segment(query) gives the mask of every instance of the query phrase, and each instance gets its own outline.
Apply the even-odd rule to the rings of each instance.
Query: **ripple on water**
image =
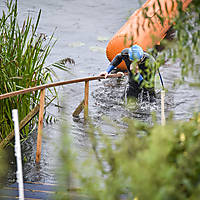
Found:
[[[136,119],[149,123],[151,122],[151,118],[152,112],[157,112],[160,108],[159,103],[160,105],[160,100],[158,97],[155,102],[151,103],[148,101],[143,101],[140,99],[137,101],[130,101],[126,104],[123,97],[124,95],[124,90],[126,83],[126,78],[121,79],[115,78],[114,79],[110,79],[104,80],[102,86],[99,86],[94,92],[93,90],[92,96],[94,100],[94,105],[92,109],[93,114],[92,115],[94,119],[99,120],[104,116],[106,116],[114,121],[116,121],[119,125],[123,124],[122,119],[122,118],[126,117],[134,119]]]

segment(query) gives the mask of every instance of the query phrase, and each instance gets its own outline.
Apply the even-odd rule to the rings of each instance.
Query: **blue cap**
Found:
[[[141,47],[137,45],[134,45],[128,49],[129,59],[132,61],[136,59],[137,60],[141,60],[143,56],[143,52],[144,53],[142,48]]]

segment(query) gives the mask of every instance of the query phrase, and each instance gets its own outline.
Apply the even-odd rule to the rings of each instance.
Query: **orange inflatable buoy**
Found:
[[[125,48],[127,48],[134,44],[137,44],[143,48],[143,51],[153,47],[154,45],[159,44],[161,40],[165,37],[166,33],[171,26],[170,19],[172,19],[176,16],[178,12],[178,7],[177,9],[178,4],[176,0],[147,0],[145,4],[140,8],[133,13],[129,19],[111,39],[108,44],[106,50],[106,54],[109,61],[112,61],[113,58]],[[182,0],[183,11],[187,7],[192,0]],[[126,66],[124,61],[117,67],[122,70],[126,70]],[[162,25],[159,16],[161,16],[164,18]]]

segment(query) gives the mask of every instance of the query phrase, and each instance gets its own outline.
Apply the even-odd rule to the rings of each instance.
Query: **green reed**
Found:
[[[45,62],[55,42],[53,42],[53,34],[48,40],[44,34],[37,34],[37,30],[42,11],[40,10],[35,24],[31,21],[33,21],[31,17],[27,17],[24,21],[23,25],[20,26],[17,20],[17,0],[7,0],[5,10],[2,9],[0,21],[0,94],[6,93],[43,84],[53,80],[53,73],[52,66],[45,67]],[[2,140],[13,128],[12,117],[11,113],[14,108],[18,108],[19,120],[22,120],[39,101],[39,91],[35,91],[37,92],[21,95],[0,101],[0,139]],[[58,67],[63,70],[67,70],[64,64],[58,63]],[[57,94],[55,89],[50,91],[54,98]],[[24,133],[28,133],[26,129]],[[55,63],[53,66],[56,67]]]

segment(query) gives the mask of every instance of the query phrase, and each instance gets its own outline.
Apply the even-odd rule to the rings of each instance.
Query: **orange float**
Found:
[[[140,8],[133,13],[129,19],[111,39],[108,44],[106,50],[106,54],[109,61],[112,61],[113,58],[125,48],[127,48],[134,44],[138,44],[145,50],[151,48],[155,45],[160,43],[161,40],[165,37],[166,33],[171,26],[170,19],[173,19],[177,15],[178,11],[178,4],[176,0],[159,0],[160,3],[158,3],[158,0],[147,0],[145,4]],[[183,11],[187,7],[192,0],[182,0]],[[122,70],[126,70],[126,66],[124,61],[117,67]],[[159,18],[161,15],[164,19],[163,24],[161,24],[161,20]]]

